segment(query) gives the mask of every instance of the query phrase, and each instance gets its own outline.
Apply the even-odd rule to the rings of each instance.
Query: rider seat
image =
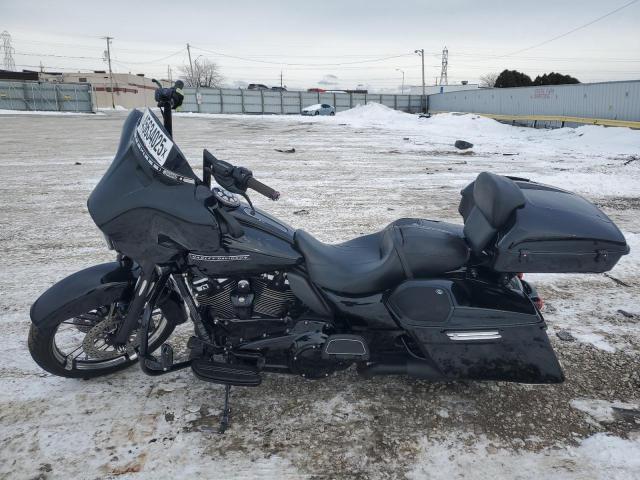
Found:
[[[469,257],[469,249],[464,239],[462,226],[442,222],[409,218],[398,220],[379,232],[356,238],[340,244],[332,245],[321,242],[305,231],[299,229],[295,235],[295,243],[304,256],[311,279],[320,286],[338,292],[355,295],[382,291],[392,287],[407,278],[432,276],[458,269],[466,263]]]

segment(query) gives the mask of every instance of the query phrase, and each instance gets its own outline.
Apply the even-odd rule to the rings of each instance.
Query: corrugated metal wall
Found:
[[[42,83],[30,81],[0,81],[0,109],[35,111],[57,111],[80,112],[93,112],[93,106],[91,86],[87,84],[55,83]]]
[[[359,104],[380,103],[391,108],[413,113],[422,111],[421,95],[354,94],[340,93],[317,93],[297,91],[280,92],[265,90],[216,89],[202,88],[198,90],[202,100],[199,105],[196,101],[196,88],[184,88],[185,99],[180,111],[207,113],[231,113],[276,114],[299,114],[302,109],[310,105],[321,103],[327,103],[335,106],[337,111],[347,110]]]
[[[623,81],[602,83],[567,85],[474,90],[428,95],[429,112],[467,112],[518,117],[558,117],[614,120],[636,122],[640,121],[640,81]]]

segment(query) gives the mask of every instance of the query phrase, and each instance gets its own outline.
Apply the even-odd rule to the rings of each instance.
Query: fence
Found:
[[[0,81],[0,109],[35,111],[93,112],[93,107],[91,86],[87,84],[41,83],[34,81]]]
[[[536,126],[554,127],[581,124],[597,124],[640,128],[640,81],[624,81],[587,84],[471,90],[429,95],[428,102],[429,111],[433,113],[442,112],[467,112],[481,114],[503,121]]]
[[[324,103],[332,104],[338,112],[352,108],[358,104],[379,103],[394,109],[415,113],[423,111],[422,95],[416,95],[325,93],[294,91],[281,92],[265,90],[220,89],[202,88],[198,90],[198,103],[195,88],[184,88],[185,98],[181,110],[186,112],[248,114],[300,114],[301,110],[310,105]]]

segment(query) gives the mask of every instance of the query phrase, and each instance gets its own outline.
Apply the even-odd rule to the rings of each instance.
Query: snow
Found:
[[[556,480],[594,480],[598,479],[619,480],[629,480],[640,479],[640,437],[629,440],[599,433],[584,440],[577,446],[547,448],[537,452],[514,452],[493,443],[485,437],[473,442],[466,442],[462,439],[453,437],[443,442],[434,442],[425,438],[421,440],[421,452],[414,468],[406,476],[412,480],[448,480],[462,478],[467,480],[504,478],[522,480],[538,480],[542,478],[552,478]]]
[[[616,401],[611,401],[596,399],[576,399],[571,401],[571,406],[581,411],[586,413],[598,422],[607,423],[614,421],[614,409],[625,410],[640,410],[640,403],[628,403]]]
[[[57,111],[45,111],[23,110],[14,110],[0,109],[0,115],[29,115],[52,116],[59,116],[94,115],[93,113],[85,112],[79,112]]]
[[[624,128],[582,127],[576,129],[536,130],[511,126],[473,115],[443,114],[427,119],[371,104],[329,117],[175,114],[175,139],[198,172],[204,146],[218,157],[252,169],[257,178],[283,192],[279,203],[253,195],[254,204],[330,243],[377,230],[399,217],[435,218],[458,223],[459,190],[483,170],[522,176],[577,191],[598,204],[623,231],[632,250],[609,274],[628,287],[602,275],[526,274],[547,302],[543,313],[568,381],[562,386],[517,385],[492,382],[455,382],[434,385],[402,378],[359,379],[351,369],[318,382],[267,374],[260,388],[232,390],[232,428],[223,436],[215,435],[223,388],[196,380],[187,369],[164,377],[145,377],[137,367],[93,381],[66,380],[47,375],[34,364],[26,349],[30,305],[45,288],[78,269],[113,259],[86,210],[86,198],[113,158],[125,114],[106,110],[101,116],[50,113],[5,116],[0,144],[3,207],[0,216],[3,274],[0,278],[0,348],[5,356],[0,368],[0,478],[156,478],[194,475],[227,478],[404,478],[488,478],[553,479],[638,478],[640,451],[636,419],[640,365],[640,161],[629,161],[640,154],[640,132]],[[471,152],[461,152],[452,146],[457,138],[475,143]],[[567,329],[577,340],[563,343],[554,333]],[[292,155],[274,151],[283,145],[296,147]],[[619,308],[636,315],[633,319],[619,314]],[[304,208],[309,215],[294,214]]]
[[[129,111],[129,109],[125,107],[120,105],[116,105],[115,108],[107,107],[101,107],[97,109],[98,111],[107,112],[125,112]]]

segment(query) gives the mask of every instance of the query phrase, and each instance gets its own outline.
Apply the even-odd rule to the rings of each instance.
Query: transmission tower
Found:
[[[440,79],[439,84],[442,85],[448,85],[447,71],[448,59],[448,50],[446,46],[445,46],[442,52],[442,63]]]
[[[0,45],[4,53],[4,65],[5,69],[11,71],[15,71],[16,67],[13,57],[14,50],[11,44],[11,36],[5,29],[0,36]]]

